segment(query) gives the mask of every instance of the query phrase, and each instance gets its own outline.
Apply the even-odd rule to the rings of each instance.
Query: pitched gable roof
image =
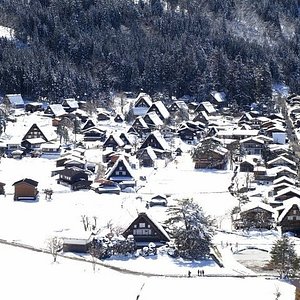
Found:
[[[148,111],[149,112],[157,110],[159,115],[161,115],[163,119],[165,119],[169,118],[170,114],[166,107],[162,101],[155,101],[155,103],[154,101]]]
[[[65,106],[68,106],[70,108],[75,109],[79,108],[78,101],[74,98],[68,98],[63,100],[63,104],[61,105]]]
[[[156,112],[152,111],[150,112],[149,112],[144,116],[144,120],[148,127],[149,126],[159,126],[163,125],[163,121],[160,118]]]
[[[6,94],[5,96],[9,101],[11,105],[17,106],[24,105],[24,101],[21,95],[22,94]]]
[[[162,136],[158,130],[151,132],[146,138],[142,144],[140,148],[145,148],[149,146],[152,146],[153,148],[157,148],[159,149],[168,151],[169,150],[169,146],[165,139]],[[158,144],[157,147],[155,147],[151,144],[153,143]]]
[[[34,180],[28,178],[24,178],[24,179],[17,181],[12,184],[13,186],[23,182],[33,186],[36,187],[38,186],[38,182]]]
[[[217,101],[215,102],[221,103],[226,102],[226,94],[223,92],[212,91],[211,93],[210,93],[212,97]]]
[[[298,198],[294,198],[294,197],[290,199],[284,201],[280,207],[278,207],[278,209],[283,210],[279,216],[278,219],[278,223],[280,223],[291,209],[295,204],[298,208],[300,211],[300,199]]]
[[[135,177],[134,176],[133,171],[128,162],[124,156],[125,155],[120,155],[120,156],[113,166],[109,169],[107,175],[106,173],[105,178],[114,181],[118,180],[127,181],[134,180]],[[124,176],[115,176],[115,171],[121,167],[119,166],[123,167],[124,166],[128,174]]]
[[[66,112],[61,104],[52,104],[48,106],[48,108],[44,111],[45,115],[52,115],[52,114],[56,117],[62,116],[66,114]]]

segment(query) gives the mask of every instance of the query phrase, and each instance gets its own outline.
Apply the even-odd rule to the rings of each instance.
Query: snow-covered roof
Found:
[[[129,164],[124,155],[120,155],[120,156],[116,162],[114,164],[108,171],[105,177],[111,180],[113,180],[112,177],[113,173],[118,166],[118,165],[122,161],[129,174],[133,179],[135,178],[134,173],[132,169]],[[130,178],[131,177],[127,176],[123,178],[121,178],[121,176],[116,177],[120,180],[120,179],[128,181]]]
[[[276,163],[277,162],[283,161],[288,164],[291,165],[296,166],[296,163],[294,161],[290,160],[287,158],[283,156],[278,156],[280,157],[277,157],[267,162],[267,164],[271,165],[272,164]]]
[[[142,97],[143,99],[147,104],[150,107],[152,105],[152,101],[151,97],[146,93],[143,92],[139,93],[139,94],[135,100],[134,103],[138,102]]]
[[[169,150],[170,148],[168,143],[167,142],[158,130],[153,131],[151,134],[150,132],[150,136],[152,134],[157,140],[164,150]]]
[[[11,104],[16,105],[24,105],[24,101],[21,95],[22,94],[7,94],[5,95]]]
[[[154,101],[149,109],[150,111],[152,107],[155,106],[161,114],[164,119],[167,119],[170,115],[170,114],[166,107],[162,101],[155,101],[155,103]]]
[[[298,206],[299,211],[300,209],[300,198],[293,197],[293,198],[288,199],[284,201],[283,201],[282,205],[277,209],[281,209],[284,208],[282,212],[279,216],[278,219],[279,224],[290,210],[294,204],[295,205]]]
[[[152,111],[150,112],[148,112],[144,117],[144,119],[147,115],[149,117],[155,126],[159,126],[163,125],[163,121],[161,120],[156,112]],[[145,121],[147,125],[148,125],[146,121]]]
[[[274,197],[277,198],[281,196],[291,192],[292,193],[300,196],[300,190],[297,188],[290,186],[288,187],[284,188],[286,189],[279,190],[276,196]]]
[[[211,93],[210,93],[213,98],[219,103],[226,102],[226,94],[223,92],[212,91]]]
[[[252,201],[248,203],[247,203],[241,207],[241,213],[243,212],[257,208],[259,208],[263,209],[272,213],[275,213],[276,211],[271,205],[264,203],[260,201]]]
[[[264,143],[264,141],[257,137],[250,137],[240,140],[240,142],[241,144],[249,142],[255,142],[263,145]]]
[[[291,185],[295,185],[296,182],[295,179],[285,176],[280,176],[280,177],[274,180],[273,183],[273,184],[277,184],[283,181],[289,181],[287,182],[291,183]]]
[[[230,129],[226,130],[222,130],[218,131],[216,135],[219,136],[235,136],[237,137],[242,136],[246,136],[248,137],[253,136],[253,137],[258,135],[259,131],[260,130],[253,129],[249,130],[237,129]]]
[[[286,166],[277,166],[269,169],[270,171],[275,173],[277,174],[282,171],[286,171],[296,176],[297,176],[297,172],[291,169],[290,167]]]
[[[45,140],[42,138],[30,138],[25,140],[27,141],[31,144],[41,144],[45,143]]]
[[[207,113],[211,114],[216,112],[215,108],[214,108],[213,104],[208,101],[204,101],[200,103],[199,106],[202,105],[205,109]]]
[[[49,107],[53,113],[56,117],[62,116],[66,114],[66,112],[63,107],[62,104],[53,104],[49,105]]]
[[[64,99],[64,104],[66,103],[70,108],[77,109],[79,107],[78,102],[78,101],[73,98],[66,98],[68,99]]]

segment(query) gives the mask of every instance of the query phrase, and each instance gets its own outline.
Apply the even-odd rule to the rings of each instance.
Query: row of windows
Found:
[[[133,235],[150,235],[152,234],[152,230],[150,229],[134,229],[133,231]]]
[[[295,220],[299,221],[300,220],[300,216],[288,216],[287,220],[288,219],[290,221],[297,221]]]

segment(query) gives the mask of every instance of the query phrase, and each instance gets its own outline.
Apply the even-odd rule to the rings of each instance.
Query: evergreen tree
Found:
[[[294,277],[298,271],[300,266],[300,259],[297,255],[294,247],[294,243],[286,236],[284,236],[275,242],[270,252],[271,256],[270,264],[273,268],[279,272],[280,278],[282,278],[285,276],[290,277]]]
[[[202,259],[207,257],[210,252],[211,241],[213,234],[213,221],[203,213],[202,208],[192,199],[176,199],[176,205],[169,207],[167,211],[168,217],[165,223],[168,229],[170,235],[174,240],[175,247],[181,257],[188,259]]]

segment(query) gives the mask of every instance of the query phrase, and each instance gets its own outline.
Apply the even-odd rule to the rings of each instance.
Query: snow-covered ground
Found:
[[[118,195],[101,195],[91,191],[82,191],[72,192],[67,188],[57,184],[54,177],[50,177],[51,171],[55,169],[54,159],[36,158],[24,158],[20,160],[2,158],[0,165],[0,181],[5,182],[6,196],[0,196],[0,239],[45,249],[47,239],[54,236],[65,237],[72,237],[83,232],[82,215],[97,217],[97,228],[105,228],[109,224],[125,229],[145,207],[146,201],[154,194],[168,194],[170,203],[178,197],[188,197],[193,198],[200,203],[206,213],[217,219],[219,230],[214,238],[214,242],[218,246],[225,267],[221,268],[212,260],[196,262],[171,259],[162,249],[157,256],[141,257],[114,257],[104,261],[105,265],[123,268],[124,272],[113,271],[100,265],[94,273],[90,263],[75,261],[59,256],[57,263],[52,263],[51,255],[0,244],[0,277],[6,281],[1,292],[7,295],[4,299],[16,299],[20,297],[34,299],[49,299],[55,297],[71,299],[79,299],[83,297],[94,297],[99,293],[99,298],[116,299],[136,299],[140,292],[140,300],[170,298],[174,300],[204,295],[210,299],[256,299],[273,300],[278,289],[281,293],[280,300],[293,299],[294,287],[283,281],[259,278],[227,278],[218,276],[254,275],[254,273],[236,261],[234,251],[250,245],[269,250],[272,244],[279,235],[275,232],[261,232],[230,234],[230,210],[238,204],[228,191],[232,176],[232,171],[195,171],[187,151],[180,159],[167,165],[159,165],[157,169],[145,168],[136,171],[137,179],[141,174],[146,176],[145,186],[136,193],[122,193]],[[12,183],[26,177],[37,180],[40,193],[39,202],[14,202]],[[29,129],[33,122],[38,121],[48,123],[49,119],[42,119],[34,115],[19,118],[17,123],[9,123],[6,138],[21,136]],[[164,221],[166,207],[151,207],[147,211],[151,216],[159,221]],[[43,189],[50,187],[54,190],[53,198],[50,202],[44,199]],[[94,159],[101,155],[100,149],[88,149],[87,156]],[[157,276],[135,275],[129,274],[126,270],[158,275]],[[206,275],[218,277],[197,277],[197,269],[203,269]],[[185,278],[190,269],[194,278]],[[64,254],[69,257],[74,254]]]

